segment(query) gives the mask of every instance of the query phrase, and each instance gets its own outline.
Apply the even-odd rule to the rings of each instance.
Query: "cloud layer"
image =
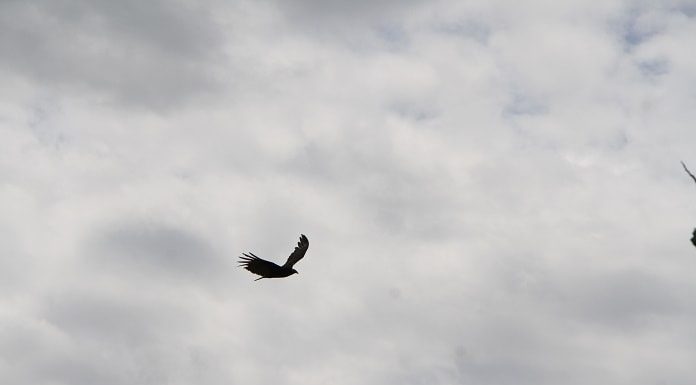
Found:
[[[696,222],[696,191],[678,161],[695,165],[696,55],[691,48],[696,29],[696,7],[689,1],[542,2],[362,1],[163,2],[4,1],[0,7],[0,142],[0,379],[11,384],[446,384],[692,384],[696,376],[694,339],[696,258],[688,237]],[[301,274],[284,280],[252,281],[254,277],[234,265],[243,250],[281,263],[302,233],[309,235],[311,247],[297,267]]]

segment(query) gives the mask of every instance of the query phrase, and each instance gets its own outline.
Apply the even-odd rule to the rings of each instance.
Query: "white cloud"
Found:
[[[678,161],[693,165],[695,56],[690,46],[696,21],[692,4],[678,1],[551,2],[442,2],[150,2],[4,2],[0,7],[0,98],[0,255],[0,379],[12,384],[459,384],[688,384],[695,378],[693,333],[696,305],[688,295],[694,289],[696,261],[689,239],[696,215],[696,191]],[[308,234],[312,246],[293,278],[253,282],[253,276],[235,266],[237,255],[246,250],[279,262],[287,256],[300,233]]]

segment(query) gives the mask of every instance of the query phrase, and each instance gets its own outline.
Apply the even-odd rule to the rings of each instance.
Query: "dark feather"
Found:
[[[300,240],[294,250],[288,258],[283,267],[288,268],[292,268],[297,262],[303,258],[309,246],[309,242],[307,238],[304,234],[301,234]]]
[[[265,276],[263,277],[272,275],[275,270],[282,268],[275,263],[268,261],[264,260],[250,253],[252,255],[244,254],[245,257],[240,257],[240,266],[253,273],[258,275]]]
[[[239,266],[244,268],[254,274],[262,276],[257,279],[268,278],[280,278],[289,276],[298,272],[293,269],[293,265],[303,258],[309,246],[309,242],[306,236],[302,234],[297,246],[288,258],[286,262],[282,267],[272,262],[264,260],[252,253],[243,253],[239,260]]]

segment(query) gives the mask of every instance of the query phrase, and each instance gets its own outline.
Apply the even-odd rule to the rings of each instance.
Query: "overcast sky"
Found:
[[[682,159],[696,171],[696,1],[378,0],[146,1],[4,0],[0,6],[0,383],[16,385],[414,385],[586,385],[689,385],[696,382],[696,249],[688,242],[696,222],[696,187],[678,164]],[[253,281],[255,276],[235,266],[241,251],[283,263],[303,232],[309,237],[310,249],[290,279]]]

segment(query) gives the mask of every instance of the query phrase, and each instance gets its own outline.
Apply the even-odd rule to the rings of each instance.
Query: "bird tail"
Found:
[[[256,279],[253,281],[257,281],[261,279],[265,278],[267,277],[261,277]]]

